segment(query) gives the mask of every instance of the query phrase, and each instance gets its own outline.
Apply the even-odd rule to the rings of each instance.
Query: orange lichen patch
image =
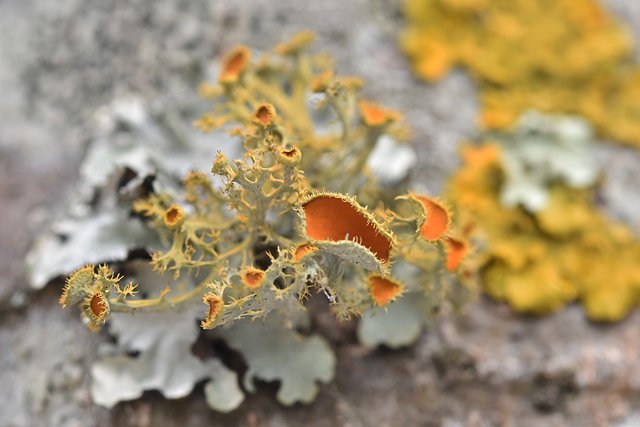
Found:
[[[247,288],[252,289],[256,289],[261,286],[264,282],[266,275],[264,271],[251,266],[247,266],[240,273],[241,281]]]
[[[93,331],[98,331],[105,322],[109,314],[110,308],[106,295],[102,292],[95,292],[86,297],[83,308],[83,314],[88,320],[87,326]]]
[[[223,299],[219,296],[211,293],[206,293],[203,297],[202,301],[208,305],[208,309],[206,318],[201,323],[201,327],[204,329],[211,329],[214,325],[215,322],[223,311],[224,305]]]
[[[468,242],[452,237],[447,237],[444,241],[446,245],[447,251],[447,257],[446,264],[447,270],[451,271],[455,271],[458,267],[466,255],[469,249]]]
[[[453,59],[450,51],[445,43],[439,42],[432,38],[429,42],[425,42],[424,48],[424,56],[417,65],[419,74],[430,81],[436,81],[443,77],[448,72],[452,65]]]
[[[496,144],[484,144],[479,146],[468,145],[464,145],[461,151],[461,155],[465,164],[472,167],[481,168],[497,163],[500,159],[501,153],[499,146]]]
[[[246,68],[250,61],[251,57],[250,50],[245,46],[237,46],[227,53],[223,61],[220,77],[220,82],[232,82],[237,80],[241,74]]]
[[[315,38],[315,34],[311,31],[303,31],[293,36],[289,41],[281,43],[275,47],[275,52],[280,55],[288,55],[297,53],[304,49],[313,42]]]
[[[300,150],[297,146],[291,146],[283,148],[279,151],[280,159],[284,164],[291,166],[298,164],[301,160],[302,154]]]
[[[305,243],[300,245],[295,249],[294,253],[293,258],[295,262],[298,262],[306,255],[317,251],[317,247],[310,243]]]
[[[95,265],[88,265],[75,271],[67,278],[61,295],[58,302],[65,307],[68,305],[78,304],[86,296],[94,281],[95,277],[94,273],[95,269]]]
[[[514,123],[518,115],[512,111],[493,109],[484,109],[480,114],[478,119],[480,126],[486,129],[499,129],[504,128]]]
[[[354,241],[369,249],[382,264],[388,262],[393,242],[393,237],[375,222],[374,218],[354,200],[342,195],[328,193],[316,195],[302,205],[305,218],[306,235],[310,238],[321,241]]]
[[[179,206],[174,204],[165,211],[163,215],[163,219],[166,226],[170,228],[173,228],[180,224],[184,218],[184,213],[183,209]]]
[[[376,104],[361,100],[358,104],[363,122],[367,125],[373,127],[377,127],[385,125],[391,122],[399,120],[400,114],[395,111],[384,108]]]
[[[385,306],[389,303],[397,298],[402,292],[404,288],[403,285],[388,278],[376,275],[371,275],[368,279],[368,284],[371,296],[377,305],[381,306]]]
[[[448,210],[442,203],[435,199],[423,196],[419,196],[415,195],[414,198],[422,204],[426,212],[426,218],[424,222],[420,227],[420,235],[425,239],[429,241],[435,241],[441,239],[447,231],[450,225],[450,215]]]
[[[108,304],[105,299],[102,293],[97,293],[91,297],[89,303],[89,307],[92,313],[98,318],[102,318],[108,309]]]
[[[275,108],[270,104],[263,104],[258,107],[254,116],[254,121],[259,124],[265,127],[269,126],[273,121],[276,115]]]

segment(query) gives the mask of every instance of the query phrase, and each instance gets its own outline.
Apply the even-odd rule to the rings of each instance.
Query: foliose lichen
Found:
[[[421,300],[422,317],[459,306],[472,292],[464,262],[470,247],[465,235],[454,226],[449,208],[440,199],[408,192],[407,179],[379,179],[367,165],[380,140],[400,144],[409,135],[399,113],[360,97],[361,79],[336,75],[329,57],[307,53],[314,36],[304,33],[258,56],[244,45],[234,48],[223,59],[218,81],[201,85],[200,93],[211,102],[212,110],[194,122],[197,128],[211,134],[212,171],[192,170],[180,182],[149,188],[130,202],[130,209],[156,237],[157,245],[139,248],[149,252],[151,265],[161,278],[121,285],[127,273],[115,275],[118,265],[95,267],[91,264],[71,274],[61,300],[64,306],[80,304],[91,328],[95,330],[116,316],[130,315],[131,323],[139,316],[182,313],[187,320],[199,303],[201,326],[242,352],[251,368],[246,378],[282,379],[281,401],[286,404],[312,399],[316,392],[315,381],[328,381],[333,374],[333,355],[319,336],[299,345],[299,334],[293,330],[308,317],[304,302],[315,292],[325,296],[329,307],[340,319],[384,308],[401,300]],[[294,379],[280,363],[296,354],[275,357],[254,338],[258,325],[247,320],[264,319],[270,330],[276,327],[287,345],[280,350],[307,355],[294,364],[299,373],[309,369],[308,377]],[[232,135],[242,154],[231,158],[215,149],[220,130]],[[138,378],[139,363],[124,356],[99,372],[125,366],[132,371],[126,378]],[[155,348],[167,347],[159,337],[158,345],[144,347],[145,357],[163,367],[176,361],[154,356]],[[194,381],[210,375],[207,367],[196,363],[188,376]],[[375,345],[394,338],[374,329]],[[146,388],[160,387],[157,375],[145,377]],[[114,400],[99,386],[93,394],[112,404]],[[217,406],[230,410],[242,400],[235,398]],[[218,390],[220,383],[213,382],[208,391]],[[139,384],[129,395],[140,395]],[[180,339],[181,346],[193,341]]]
[[[479,85],[482,110],[478,121],[487,129],[504,129],[512,125],[523,112],[532,109],[544,112],[578,114],[588,119],[603,136],[638,147],[640,142],[640,68],[634,60],[634,42],[629,31],[619,23],[595,0],[406,0],[404,10],[408,23],[399,43],[409,57],[416,74],[429,81],[437,81],[457,65],[465,67]]]
[[[479,145],[468,145],[462,149],[463,165],[452,178],[446,193],[462,226],[471,228],[478,247],[477,266],[486,292],[497,300],[508,302],[516,311],[540,314],[554,312],[575,299],[581,302],[588,317],[594,320],[607,322],[621,320],[640,303],[640,272],[637,267],[637,260],[640,255],[640,242],[627,227],[608,218],[593,203],[598,182],[592,180],[568,179],[566,173],[557,173],[560,169],[569,173],[574,163],[570,142],[558,143],[554,140],[572,119],[545,117],[536,134],[537,143],[519,129],[488,138]],[[509,152],[519,147],[519,138],[528,139],[521,149],[547,151],[547,155],[529,164],[529,173],[517,184],[527,187],[538,186],[543,193],[543,202],[533,204],[524,197],[514,204],[504,198],[504,189],[515,184],[510,173],[514,154]],[[574,138],[576,133],[565,133],[564,138]],[[527,176],[534,182],[527,184]],[[551,139],[545,142],[544,134]]]

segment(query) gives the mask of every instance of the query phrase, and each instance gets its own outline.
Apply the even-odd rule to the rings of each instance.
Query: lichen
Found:
[[[510,126],[526,110],[533,109],[546,112],[579,114],[591,121],[602,135],[636,147],[640,147],[640,107],[637,100],[640,95],[640,68],[633,60],[633,41],[629,31],[622,26],[594,0],[455,0],[407,0],[404,9],[408,24],[400,39],[401,48],[410,56],[414,72],[428,81],[437,81],[457,65],[465,67],[479,84],[482,109],[479,119],[481,125],[489,129],[503,129]]]
[[[123,278],[99,269],[93,280],[101,283],[99,301],[87,305],[95,317],[90,325],[95,329],[120,313],[133,313],[132,323],[138,314],[174,312],[200,305],[200,325],[241,352],[258,378],[283,380],[279,399],[285,404],[312,399],[316,391],[315,380],[328,381],[333,375],[333,357],[322,337],[307,338],[307,344],[294,344],[302,338],[292,329],[309,315],[304,304],[310,295],[318,292],[339,319],[358,315],[410,298],[429,299],[421,316],[428,317],[457,306],[471,291],[461,274],[469,244],[456,227],[445,205],[433,196],[408,193],[405,171],[393,170],[393,178],[379,182],[375,171],[368,168],[369,159],[380,141],[394,141],[388,147],[399,147],[408,133],[400,114],[375,102],[361,99],[359,93],[362,83],[358,78],[337,76],[325,56],[308,54],[311,33],[304,33],[256,59],[248,47],[237,47],[224,57],[218,83],[204,83],[199,91],[213,106],[194,125],[210,135],[214,148],[221,131],[230,135],[241,150],[239,155],[212,154],[211,174],[193,169],[178,183],[148,188],[128,206],[160,240],[160,247],[143,247],[151,256],[150,264],[162,278],[145,283],[144,277],[121,288]],[[261,326],[268,325],[287,343],[275,359],[262,340]],[[65,295],[75,295],[73,285],[86,271],[72,274]],[[145,378],[145,387],[160,384],[155,374]],[[141,364],[127,359],[127,366],[136,371]],[[62,297],[63,306],[81,301]],[[199,368],[192,373],[194,381],[204,375]],[[159,356],[151,352],[143,357],[156,361]],[[384,342],[384,334],[377,333],[376,342]],[[295,373],[288,372],[288,365],[298,367]],[[170,345],[159,339],[158,346]],[[135,387],[136,395],[144,388]],[[282,367],[281,360],[291,360]]]
[[[486,293],[499,300],[508,302],[516,311],[541,314],[552,312],[577,299],[581,302],[588,317],[598,321],[616,321],[621,319],[640,303],[640,270],[636,267],[640,254],[640,242],[629,229],[604,215],[593,203],[596,189],[595,184],[584,187],[560,178],[544,180],[548,201],[535,209],[528,209],[527,204],[507,205],[501,195],[509,179],[504,155],[505,141],[523,136],[516,131],[498,137],[502,144],[490,139],[477,146],[467,146],[462,149],[463,165],[452,178],[446,194],[458,216],[460,225],[473,227],[473,237],[483,249],[476,259]],[[537,163],[537,173],[548,171],[550,165],[561,157],[549,155],[547,162]]]

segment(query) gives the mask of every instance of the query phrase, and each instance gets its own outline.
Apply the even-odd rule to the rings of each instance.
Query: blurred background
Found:
[[[457,145],[477,133],[478,100],[476,86],[464,71],[456,70],[435,84],[427,84],[413,76],[407,59],[398,48],[397,37],[404,24],[401,1],[363,0],[309,2],[292,0],[231,2],[195,0],[0,0],[0,283],[0,426],[197,426],[201,425],[308,426],[640,426],[640,312],[610,327],[590,323],[576,304],[543,319],[516,315],[507,307],[482,297],[461,315],[432,325],[416,345],[402,351],[366,350],[340,333],[330,338],[339,356],[335,382],[323,387],[315,403],[284,408],[275,401],[271,385],[263,383],[241,408],[228,415],[214,413],[203,403],[201,386],[189,397],[169,402],[153,391],[136,401],[118,404],[111,412],[90,403],[87,370],[106,335],[91,334],[78,320],[77,311],[63,311],[57,303],[61,280],[40,291],[30,291],[25,279],[24,257],[35,235],[65,207],[66,195],[78,177],[79,164],[90,142],[100,136],[100,112],[115,101],[133,97],[171,109],[188,124],[207,108],[197,97],[197,83],[215,77],[216,63],[224,51],[238,43],[265,50],[299,31],[311,28],[318,36],[314,49],[334,56],[339,74],[360,75],[366,83],[363,94],[403,113],[413,131],[411,140],[419,159],[412,178],[420,187],[437,195],[458,163]],[[597,163],[607,167],[599,202],[609,214],[640,230],[640,156],[635,149],[601,143],[597,149]],[[601,1],[640,41],[640,3],[636,0]]]

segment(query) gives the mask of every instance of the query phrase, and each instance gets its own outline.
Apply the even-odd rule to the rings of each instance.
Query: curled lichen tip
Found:
[[[293,254],[293,258],[294,262],[299,262],[305,257],[310,254],[314,253],[319,249],[311,243],[307,242],[302,244],[301,244],[294,248]]]
[[[206,317],[201,323],[201,327],[204,329],[210,329],[214,327],[216,321],[222,313],[224,306],[223,298],[211,292],[204,295],[202,299],[203,303],[207,304],[207,312]]]
[[[400,283],[390,278],[377,275],[370,275],[368,278],[368,287],[372,298],[377,305],[382,307],[387,305],[401,295],[405,287]]]
[[[311,31],[307,30],[296,34],[287,41],[279,44],[275,48],[275,52],[280,55],[290,55],[295,54],[305,49],[315,40],[315,34]]]
[[[222,63],[222,67],[220,75],[220,81],[224,83],[235,82],[246,68],[250,62],[251,56],[250,50],[245,46],[237,46],[229,51],[225,56]]]
[[[451,216],[448,208],[440,201],[434,198],[414,194],[410,196],[421,205],[425,211],[425,218],[422,224],[419,224],[420,229],[419,230],[421,237],[428,241],[437,241],[444,237],[449,229],[451,222]]]
[[[95,269],[95,265],[87,265],[75,271],[67,278],[61,295],[58,302],[65,307],[79,303],[83,299],[84,299],[92,287],[95,277],[94,273]]]
[[[452,272],[456,270],[459,266],[467,254],[469,250],[469,244],[464,240],[454,237],[447,237],[443,240],[446,246],[446,264],[447,270]]]
[[[359,100],[358,104],[362,120],[367,126],[374,127],[380,127],[399,120],[400,114],[395,111],[384,108],[377,104],[363,100]]]

